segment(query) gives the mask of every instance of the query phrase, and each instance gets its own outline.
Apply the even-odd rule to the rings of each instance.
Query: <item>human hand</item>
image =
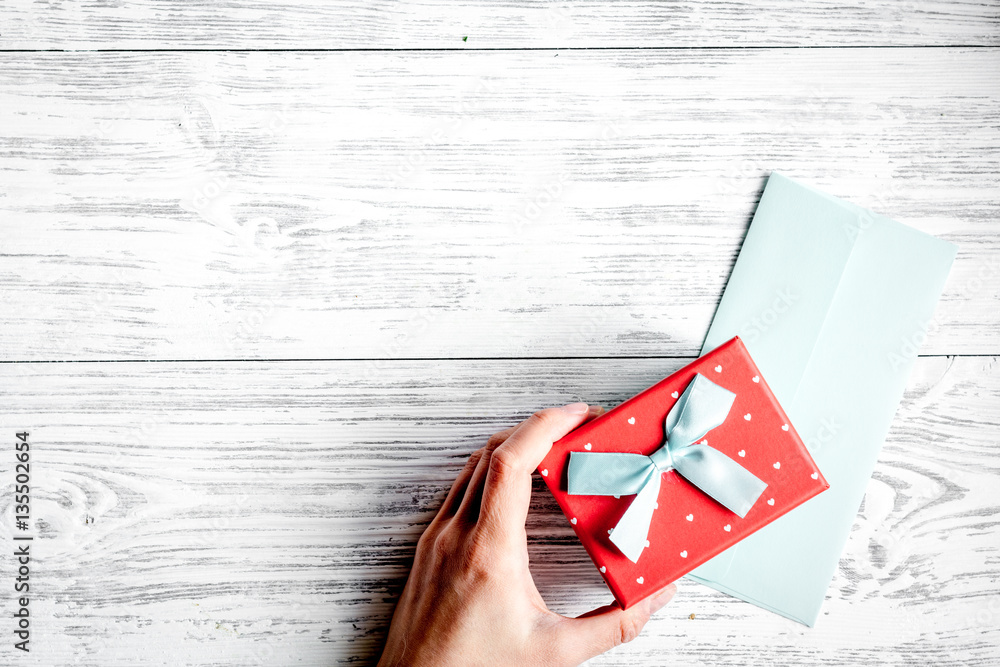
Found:
[[[584,422],[601,414],[603,409],[580,403],[540,411],[522,423],[492,436],[485,447],[472,454],[435,517],[418,541],[414,563],[393,617],[379,667],[474,665],[506,665],[574,666],[636,637],[652,613],[663,607],[677,590],[673,584],[624,611],[615,602],[572,619],[548,610],[529,573],[525,523],[530,503],[532,471],[540,464],[554,442]]]

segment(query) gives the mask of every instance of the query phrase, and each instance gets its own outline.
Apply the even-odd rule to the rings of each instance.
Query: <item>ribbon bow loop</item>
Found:
[[[673,470],[718,502],[743,518],[766,488],[765,483],[726,455],[706,444],[696,444],[704,435],[724,422],[735,399],[735,394],[712,382],[700,374],[696,374],[665,418],[665,439],[663,445],[649,456],[624,453],[571,452],[568,470],[568,493],[572,495],[637,495],[613,530],[610,539],[632,562],[637,562],[645,546],[661,483],[661,473]]]

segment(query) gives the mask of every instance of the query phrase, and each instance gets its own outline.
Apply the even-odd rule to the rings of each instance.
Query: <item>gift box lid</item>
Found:
[[[626,608],[660,589],[830,487],[740,339],[735,337],[605,414],[585,424],[555,443],[538,470],[617,600]],[[650,455],[664,444],[666,417],[697,373],[736,395],[724,422],[708,431],[696,444],[706,444],[734,461],[768,485],[742,519],[673,470],[663,473],[644,550],[634,563],[611,542],[612,531],[637,496],[570,495],[567,490],[567,471],[571,452],[613,452]]]

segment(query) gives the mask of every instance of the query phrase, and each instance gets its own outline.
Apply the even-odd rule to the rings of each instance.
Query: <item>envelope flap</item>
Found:
[[[781,402],[789,401],[795,394],[812,352],[812,346],[786,346],[788,337],[813,341],[818,339],[858,235],[860,208],[852,210],[831,197],[802,196],[803,186],[775,172],[770,177],[724,294],[727,322],[739,322],[738,328],[712,326],[702,348],[702,354],[739,334],[754,360],[783,357],[783,363],[772,368],[762,367],[775,394]],[[802,253],[801,248],[823,246],[824,253]],[[798,221],[795,225],[784,224],[791,219]]]

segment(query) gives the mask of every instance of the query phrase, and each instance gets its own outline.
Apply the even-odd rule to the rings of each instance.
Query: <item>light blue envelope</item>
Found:
[[[773,173],[768,181],[701,353],[703,354],[738,334],[832,487],[688,574],[695,580],[810,626],[816,621],[923,339],[936,325],[933,314],[956,253],[957,246]]]

